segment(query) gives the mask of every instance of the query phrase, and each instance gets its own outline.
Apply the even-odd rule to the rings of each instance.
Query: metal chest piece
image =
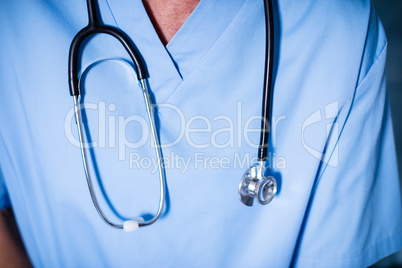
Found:
[[[258,163],[250,167],[244,174],[239,185],[239,196],[240,200],[244,205],[248,206],[252,206],[255,198],[257,198],[260,204],[265,205],[269,203],[274,197],[277,191],[277,183],[274,177],[270,176],[265,176],[264,174],[266,170],[264,162],[258,162]]]

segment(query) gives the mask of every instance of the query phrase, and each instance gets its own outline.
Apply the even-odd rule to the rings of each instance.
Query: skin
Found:
[[[0,267],[10,267],[8,268],[17,267],[32,267],[29,259],[27,255],[20,236],[13,214],[11,209],[5,209],[0,211]]]
[[[180,28],[198,4],[200,0],[143,0],[143,3],[158,35],[162,43],[166,46],[175,34]]]
[[[201,0],[143,0],[143,3],[147,12],[162,43],[166,46],[168,43],[190,15],[199,2]],[[24,247],[11,209],[5,209],[0,211],[0,267],[32,267]]]

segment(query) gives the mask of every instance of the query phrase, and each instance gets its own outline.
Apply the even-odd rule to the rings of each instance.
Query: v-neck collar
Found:
[[[207,52],[219,38],[230,24],[244,3],[244,0],[219,1],[213,0],[201,0],[198,5],[182,26],[169,42],[166,47],[172,58],[175,62],[183,78],[184,78],[189,74],[196,64]]]
[[[162,44],[148,15],[141,0],[106,0],[117,26],[123,30],[133,40],[145,61],[150,76],[149,81],[151,89],[155,94],[155,97],[158,103],[168,99],[170,95],[182,82],[223,33],[235,17],[243,5],[246,0],[217,1],[215,0],[201,0],[197,6],[178,31],[169,42],[166,47]]]

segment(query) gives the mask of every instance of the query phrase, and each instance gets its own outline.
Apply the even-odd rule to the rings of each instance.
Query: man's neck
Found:
[[[166,45],[180,28],[186,20],[196,7],[200,0],[143,0],[144,5],[149,16],[159,37],[164,45]]]

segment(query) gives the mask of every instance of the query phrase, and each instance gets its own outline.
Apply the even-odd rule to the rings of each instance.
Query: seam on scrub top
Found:
[[[356,86],[354,90],[351,103],[344,122],[340,131],[336,142],[332,150],[327,162],[325,164],[321,173],[319,176],[317,183],[318,184],[322,178],[326,170],[335,150],[338,145],[344,129],[346,125],[353,108],[353,106],[356,100],[357,97],[358,99],[358,94],[357,94],[359,87],[363,84],[370,73],[372,69],[378,62],[379,58],[381,58],[386,50],[388,44],[387,40],[380,51],[376,56],[373,61],[370,67],[361,81]],[[337,117],[338,119],[341,111],[341,110],[344,106],[342,106],[338,113]],[[359,77],[360,75],[360,70],[359,72]]]
[[[347,121],[348,116],[347,114],[345,121],[339,134],[335,139],[336,139],[335,145],[332,149],[327,147],[325,150],[327,143],[328,145],[332,137],[332,135],[326,139],[323,154],[321,160],[320,158],[320,162],[324,162],[325,166],[323,166],[322,170],[319,174],[317,181],[317,186],[319,185],[318,184],[321,180],[328,166],[331,161],[336,148],[338,146],[340,138]],[[331,133],[332,134],[332,127],[338,122],[342,107],[338,112],[338,113],[332,122]],[[327,161],[325,161],[325,156],[329,154]],[[316,192],[312,193],[315,194],[315,193]]]
[[[390,235],[378,242],[362,251],[359,255],[346,258],[332,259],[324,258],[304,257],[301,254],[299,258],[300,259],[317,261],[329,261],[344,262],[353,260],[361,258],[374,249],[379,247],[382,244],[390,240],[397,240],[400,235],[402,239],[402,229],[395,233]],[[400,248],[401,244],[400,245],[396,248]],[[389,248],[390,247],[386,248],[389,249]],[[389,251],[390,250],[386,251],[389,252]]]
[[[383,52],[384,52],[387,46],[387,41],[380,52],[376,57],[372,64],[368,70],[365,76],[362,80],[360,84],[355,88],[350,106],[349,110],[347,114],[343,125],[341,129],[334,147],[332,150],[331,154],[320,176],[320,180],[323,175],[330,161],[335,150],[339,143],[339,141],[341,137],[350,115],[353,109],[353,107],[358,97],[358,90],[359,88],[365,81],[373,67],[375,65],[378,63],[379,58],[383,56]],[[339,112],[337,117],[339,117],[340,111]]]
[[[106,3],[111,14],[116,26],[119,28],[120,28],[117,22],[113,12],[112,11],[110,6],[108,2],[108,0],[105,0]]]
[[[165,101],[165,103],[169,101],[183,85],[184,84],[186,80],[188,80],[190,76],[193,72],[205,59],[214,49],[216,45],[223,37],[228,31],[231,26],[232,26],[234,22],[245,7],[246,3],[250,2],[248,1],[250,0],[246,0],[240,8],[237,13],[233,18],[225,29],[219,37],[210,47],[200,58],[196,64],[186,73],[185,77],[181,82],[177,88],[173,91]]]
[[[370,73],[370,72],[373,67],[373,66],[377,64],[379,58],[383,56],[384,50],[385,52],[388,44],[388,41],[386,41],[384,45],[378,54],[373,61],[373,62],[370,67],[367,71],[364,77],[358,85],[357,83],[356,89],[356,91],[358,87],[364,82],[366,78]]]
[[[337,140],[334,146],[331,151],[331,153],[318,179],[317,184],[320,182],[327,168],[330,161],[331,160],[335,150],[338,145],[349,118],[350,115],[353,109],[353,107],[358,97],[358,92],[359,86],[363,84],[370,73],[374,65],[378,63],[379,58],[383,56],[383,52],[384,52],[387,46],[387,41],[384,46],[382,48],[380,52],[376,57],[373,62],[373,63],[368,70],[365,76],[362,80],[360,84],[355,88],[350,106],[348,111],[344,122],[337,138]],[[340,112],[339,110],[337,117],[338,118],[339,118]],[[343,107],[342,105],[341,110]]]
[[[322,179],[335,150],[338,145],[346,126],[350,116],[353,110],[353,107],[355,103],[357,98],[357,94],[359,87],[360,86],[356,86],[353,91],[353,95],[345,118],[335,144],[333,148],[331,149],[331,153],[326,163],[321,160],[320,159],[320,164],[325,164],[321,167],[323,171],[319,171],[317,179],[313,186],[311,194],[315,195],[315,191]],[[368,70],[367,73],[359,85],[361,85],[366,79],[366,78],[372,69],[373,66],[377,63],[379,58],[383,56],[384,49],[386,48],[387,43],[386,43],[381,50],[381,51],[378,55],[373,62],[373,63]],[[338,119],[341,112],[341,111],[345,106],[343,105],[339,111],[337,117]],[[321,260],[319,259],[309,258],[312,260]],[[329,141],[330,137],[326,140],[326,144]],[[341,262],[341,259],[337,260]],[[296,247],[298,247],[297,244]],[[350,257],[349,260],[351,259]]]

